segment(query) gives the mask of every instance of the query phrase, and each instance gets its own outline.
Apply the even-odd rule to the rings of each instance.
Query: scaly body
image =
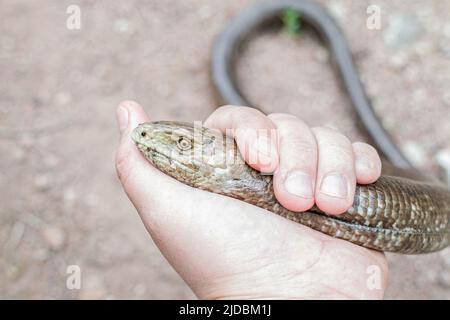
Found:
[[[139,125],[133,132],[133,139],[140,150],[157,168],[181,182],[197,188],[235,198],[265,209],[291,220],[302,224],[333,237],[349,241],[355,244],[378,250],[410,254],[431,252],[442,249],[450,244],[450,191],[444,188],[402,178],[387,176],[383,176],[374,184],[357,186],[353,206],[344,214],[337,216],[329,216],[315,208],[303,213],[291,212],[280,205],[274,195],[271,176],[261,174],[250,167],[244,162],[232,138],[228,137],[217,131],[178,122],[154,122]]]

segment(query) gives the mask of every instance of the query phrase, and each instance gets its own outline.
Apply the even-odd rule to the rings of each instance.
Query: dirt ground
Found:
[[[252,1],[237,0],[134,0],[130,1],[82,0],[76,1],[81,10],[82,25],[80,30],[68,30],[66,8],[75,1],[46,0],[41,1],[1,0],[0,8],[0,298],[80,298],[183,299],[195,296],[159,253],[122,190],[115,173],[114,157],[118,136],[115,121],[115,108],[121,100],[134,99],[144,105],[153,118],[189,121],[203,119],[217,107],[209,81],[209,59],[213,41],[229,19]],[[383,123],[413,162],[431,174],[438,174],[438,155],[450,151],[450,1],[379,0],[375,1],[323,1],[343,27],[368,92]],[[313,125],[330,123],[355,139],[365,139],[358,129],[354,113],[335,76],[326,51],[317,39],[307,33],[295,40],[277,32],[262,34],[250,42],[238,63],[238,75],[248,96],[267,112],[288,112],[301,117]],[[450,249],[438,253],[418,256],[388,255],[391,269],[387,298],[450,299]],[[379,5],[382,10],[381,30],[368,30],[366,9],[369,4]],[[67,290],[67,265],[79,265],[82,271],[82,286],[80,290]]]

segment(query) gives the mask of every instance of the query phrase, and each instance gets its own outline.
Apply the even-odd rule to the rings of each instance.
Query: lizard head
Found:
[[[186,184],[197,187],[202,187],[202,181],[207,178],[209,182],[227,179],[232,174],[234,163],[243,163],[237,150],[233,139],[224,135],[219,131],[206,128],[199,125],[189,123],[168,121],[152,122],[144,123],[135,128],[132,134],[132,138],[138,148],[147,159],[156,167],[163,172]]]

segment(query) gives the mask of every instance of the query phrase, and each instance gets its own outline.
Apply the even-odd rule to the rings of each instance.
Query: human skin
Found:
[[[200,299],[346,299],[382,299],[387,283],[387,264],[384,254],[333,238],[241,201],[189,187],[164,174],[152,166],[141,154],[130,138],[131,131],[139,124],[151,120],[142,107],[133,101],[124,101],[117,107],[117,118],[121,135],[116,161],[118,175],[125,191],[138,212],[146,228],[161,252]],[[301,119],[285,114],[274,114],[267,116],[251,108],[231,106],[218,108],[205,122],[205,126],[222,130],[235,129],[235,140],[245,159],[249,160],[253,153],[258,161],[252,161],[251,166],[260,171],[274,171],[274,191],[279,202],[287,209],[298,212],[307,210],[315,204],[329,214],[337,215],[348,209],[352,203],[356,182],[362,184],[374,182],[381,173],[381,162],[375,149],[364,143],[351,143],[344,135],[333,129],[321,127],[310,129]],[[276,136],[254,137],[239,129],[276,129]]]

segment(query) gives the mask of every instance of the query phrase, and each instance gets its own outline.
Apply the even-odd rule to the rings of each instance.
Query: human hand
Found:
[[[138,124],[150,120],[141,107],[133,102],[124,102],[118,107],[117,114],[122,137],[116,159],[117,170],[124,188],[140,215],[147,229],[163,254],[199,298],[382,298],[387,280],[387,265],[383,254],[357,246],[343,240],[335,239],[261,209],[240,201],[189,187],[165,175],[153,167],[140,153],[131,140],[130,133]],[[266,139],[273,148],[262,150],[251,146],[262,145],[248,140],[244,130],[236,130],[235,138],[240,149],[245,145],[250,146],[243,155],[246,159],[255,151],[261,161],[252,164],[253,168],[265,170],[263,164],[270,163],[274,172],[274,190],[280,204],[293,211],[305,211],[315,203],[328,214],[338,214],[349,208],[352,202],[356,183],[370,183],[379,177],[381,166],[378,156],[374,149],[366,144],[351,144],[347,138],[335,130],[324,128],[309,129],[302,121],[292,116],[277,114],[266,116],[254,109],[242,107],[221,107],[209,117],[204,125],[222,130],[228,129],[277,129],[278,139]],[[378,276],[379,286],[368,286],[369,276]],[[379,270],[378,275],[367,274],[369,267],[373,270]],[[330,177],[331,186],[326,186],[325,177]]]

